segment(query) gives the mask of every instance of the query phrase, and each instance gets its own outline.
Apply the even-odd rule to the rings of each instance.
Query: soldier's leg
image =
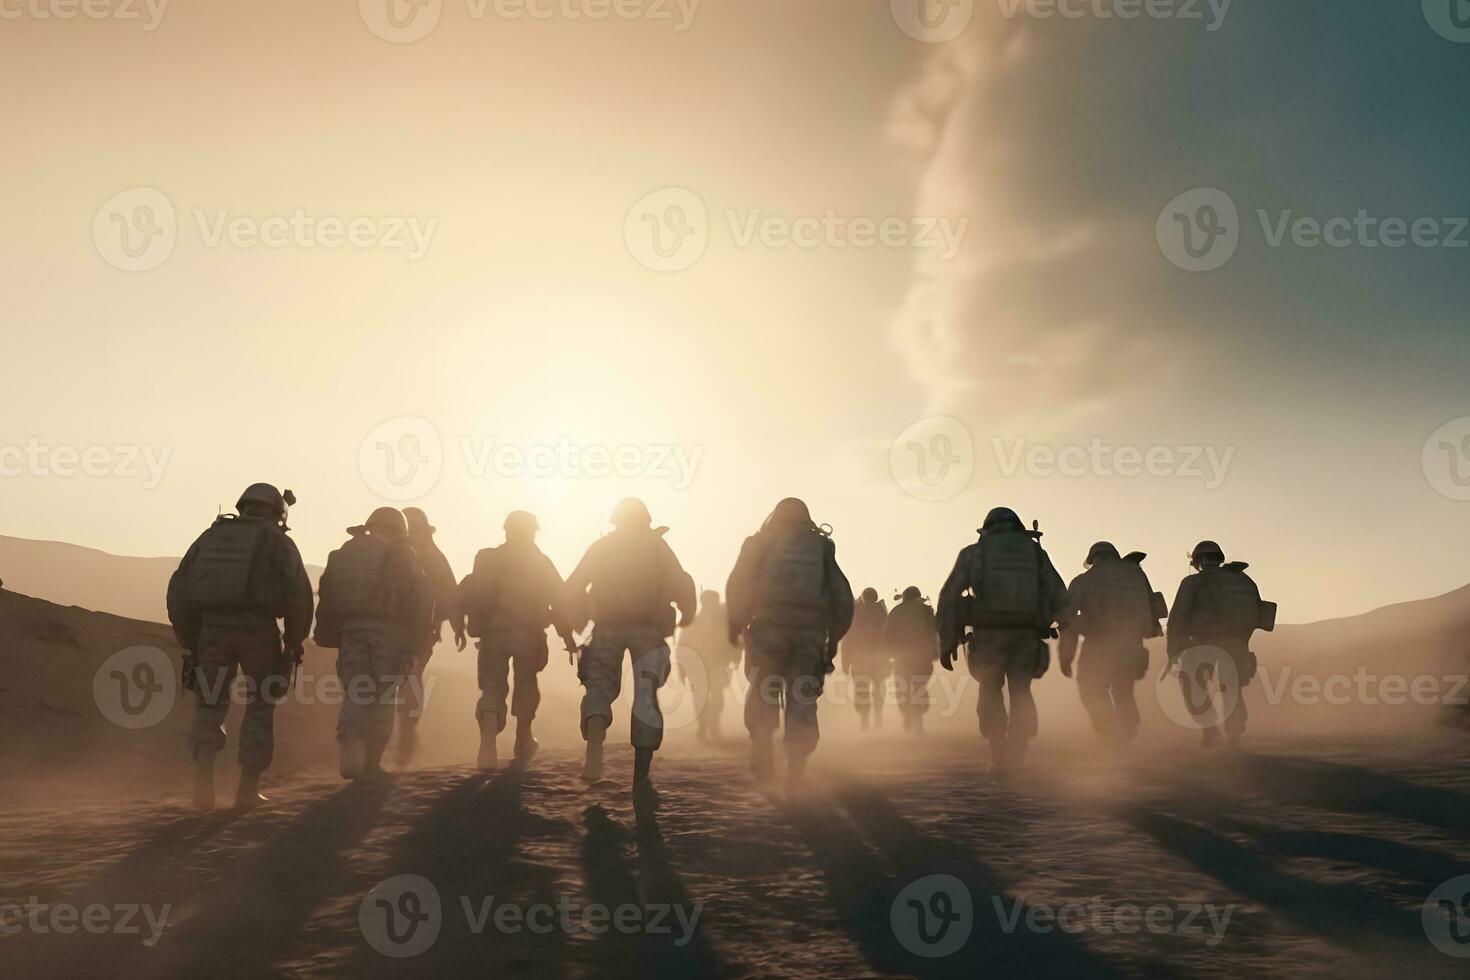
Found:
[[[821,631],[799,631],[789,638],[784,685],[786,692],[784,744],[788,762],[788,784],[795,784],[800,780],[808,758],[816,747],[819,737],[817,710],[825,681],[825,633]]]
[[[230,693],[237,671],[236,652],[219,638],[206,632],[201,637],[197,653],[196,688],[196,704],[190,731],[190,742],[194,759],[211,758],[227,743],[225,726],[230,704]]]
[[[246,679],[245,692],[245,708],[240,730],[239,763],[242,770],[259,773],[268,768],[273,758],[275,708],[285,696],[289,680],[283,669],[281,641],[273,628],[267,633],[250,638],[240,649],[240,661]]]
[[[933,666],[926,664],[910,670],[909,705],[912,719],[911,729],[914,734],[922,734],[923,719],[930,709],[930,693],[929,688],[933,673]]]
[[[978,684],[977,710],[981,735],[995,747],[1003,747],[1009,726],[1009,719],[1004,696],[1004,687],[1006,679],[1006,661],[1002,652],[986,645],[972,643],[967,654],[967,664],[971,674]]]
[[[1036,736],[1039,726],[1038,714],[1031,686],[1045,649],[1042,641],[1038,637],[1016,642],[1014,651],[1007,664],[1006,679],[1010,700],[1010,717],[1007,732],[1008,747],[1013,765],[1018,765],[1023,761],[1029,741]]]
[[[343,633],[338,653],[337,670],[343,692],[337,727],[340,755],[340,771],[344,779],[357,779],[366,771],[368,755],[369,713],[376,686],[372,673],[372,653],[367,635],[362,630],[348,630]]]
[[[744,709],[744,721],[752,742],[751,768],[758,779],[769,778],[773,766],[772,745],[775,731],[779,725],[786,684],[781,662],[784,651],[771,630],[752,629],[747,636],[745,667],[748,687]]]
[[[635,749],[655,750],[660,747],[664,730],[664,720],[657,694],[670,674],[670,648],[657,631],[642,631],[632,638],[637,644],[630,648],[633,654],[634,695],[630,731],[631,743]]]
[[[1249,653],[1241,654],[1231,653],[1229,666],[1234,669],[1221,671],[1218,678],[1224,714],[1223,726],[1225,735],[1232,745],[1236,744],[1245,731],[1248,715],[1243,689],[1255,675],[1255,656]]]
[[[864,671],[854,670],[851,674],[854,706],[859,716],[860,727],[863,731],[868,728],[870,714],[873,707],[873,689],[874,685],[872,675]]]
[[[889,676],[892,671],[892,667],[885,664],[872,676],[872,699],[871,704],[874,727],[881,728],[885,704],[888,699]]]
[[[1114,703],[1112,695],[1113,659],[1108,655],[1112,652],[1090,643],[1085,644],[1078,657],[1076,673],[1079,695],[1094,730],[1106,741],[1112,741],[1118,733]]]
[[[476,707],[477,724],[484,730],[488,730],[492,736],[502,731],[505,726],[509,693],[510,649],[499,632],[490,631],[478,642],[477,679],[481,694]]]
[[[708,695],[700,721],[706,736],[712,740],[719,740],[721,732],[721,721],[727,698],[728,677],[723,667],[719,665],[712,665],[706,672],[707,676]]]
[[[373,774],[381,773],[381,758],[392,736],[395,714],[403,680],[410,668],[412,652],[388,634],[374,636],[372,655],[373,698],[368,711],[368,738],[367,743],[368,771]]]
[[[626,639],[622,634],[594,627],[594,632],[579,660],[578,673],[584,689],[581,705],[581,727],[587,746],[583,777],[596,780],[602,773],[604,740],[613,718],[612,705],[620,693],[622,674],[622,660]]]
[[[397,707],[399,739],[398,752],[400,759],[405,761],[412,755],[417,743],[417,725],[425,709],[424,673],[433,651],[433,641],[426,641],[415,650],[402,683]]]
[[[1215,666],[1212,660],[1195,655],[1190,651],[1186,651],[1181,658],[1179,677],[1184,702],[1194,724],[1202,733],[1203,743],[1208,747],[1218,742],[1218,724],[1213,694],[1215,671]]]
[[[517,639],[517,649],[513,657],[514,669],[514,691],[510,707],[517,720],[515,757],[522,762],[528,762],[536,753],[539,746],[534,737],[532,725],[540,703],[538,675],[547,665],[549,658],[544,630],[530,629],[521,631]]]
[[[1147,674],[1148,658],[1146,649],[1129,650],[1127,656],[1121,658],[1113,674],[1111,692],[1117,725],[1117,741],[1121,744],[1131,743],[1135,738],[1140,726],[1140,714],[1136,699],[1136,684]]]

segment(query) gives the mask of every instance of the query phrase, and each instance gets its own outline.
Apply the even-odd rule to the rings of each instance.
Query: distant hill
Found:
[[[165,597],[168,580],[178,565],[179,557],[142,558],[117,556],[73,544],[0,536],[0,575],[5,588],[67,606],[71,605],[149,622],[166,623]],[[307,569],[314,585],[319,580],[320,569],[309,565]]]

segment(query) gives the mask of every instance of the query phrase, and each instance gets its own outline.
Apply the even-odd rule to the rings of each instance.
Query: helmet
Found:
[[[1085,561],[1085,565],[1090,567],[1102,558],[1119,559],[1120,555],[1116,547],[1108,541],[1099,541],[1090,548]]]
[[[869,587],[863,590],[861,594],[861,600],[867,603],[872,603],[878,601],[878,593],[875,588]]]
[[[1191,564],[1199,564],[1203,559],[1212,557],[1223,563],[1225,557],[1222,549],[1218,543],[1210,540],[1205,540],[1198,543],[1190,553]]]
[[[286,501],[281,491],[272,485],[264,483],[256,483],[247,487],[241,495],[236,504],[237,511],[242,509],[248,504],[263,506],[272,509],[277,515],[284,515],[286,508]]]
[[[1019,516],[1012,509],[1005,507],[996,507],[989,511],[986,516],[981,531],[1007,529],[1005,528],[1021,530],[1025,528]]]
[[[921,590],[916,586],[909,586],[902,592],[901,599],[905,601],[910,601],[919,599],[923,596]]]
[[[651,523],[651,516],[645,504],[639,499],[630,497],[622,500],[614,507],[609,521],[615,528],[636,527],[648,527]]]
[[[794,528],[811,528],[813,524],[808,506],[800,498],[789,497],[780,500],[762,525],[762,530],[786,530]]]
[[[430,525],[424,511],[416,507],[410,507],[402,509],[402,514],[405,519],[409,533],[415,535],[434,533],[437,529]]]
[[[539,530],[539,523],[535,515],[524,511],[514,511],[509,513],[505,519],[503,529],[508,535],[515,532],[522,532],[533,533]]]
[[[372,512],[365,525],[371,533],[385,537],[406,537],[408,533],[408,525],[403,513],[396,509],[389,507],[381,507]]]

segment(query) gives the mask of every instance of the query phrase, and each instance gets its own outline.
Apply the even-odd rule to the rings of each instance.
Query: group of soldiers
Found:
[[[1041,533],[1005,507],[989,512],[976,542],[961,551],[933,609],[918,587],[906,588],[890,612],[871,587],[856,599],[837,561],[830,528],[815,523],[805,503],[787,497],[743,544],[724,593],[705,591],[696,607],[695,586],[641,500],[628,498],[613,508],[610,532],[595,541],[565,581],[536,543],[537,517],[518,511],[505,518],[505,543],[477,553],[471,574],[457,582],[423,510],[378,508],[329,557],[315,596],[286,522],[292,493],[256,483],[190,547],[168,585],[168,612],[177,637],[188,652],[184,681],[197,695],[191,732],[196,807],[214,806],[216,756],[224,745],[229,686],[240,671],[250,680],[239,740],[238,808],[258,806],[261,774],[272,761],[274,705],[310,634],[321,647],[336,649],[345,696],[337,727],[341,775],[352,780],[378,777],[396,725],[401,762],[414,753],[426,664],[448,625],[458,651],[477,640],[479,767],[499,765],[497,738],[515,716],[514,760],[525,765],[537,752],[533,723],[540,701],[537,676],[548,665],[547,629],[553,629],[577,664],[587,780],[602,778],[604,746],[629,659],[633,684],[629,718],[636,791],[651,792],[650,767],[665,731],[658,693],[677,665],[681,682],[704,688],[697,735],[715,739],[729,681],[742,659],[749,688],[743,707],[754,775],[765,781],[776,773],[775,734],[782,728],[787,785],[797,786],[818,740],[817,705],[841,648],[862,727],[879,724],[890,672],[905,682],[899,705],[906,731],[920,733],[935,662],[950,671],[960,648],[979,687],[979,727],[999,773],[1019,767],[1038,726],[1031,684],[1050,667],[1049,638],[1058,637],[1062,673],[1077,676],[1083,702],[1098,733],[1118,745],[1134,738],[1139,722],[1133,687],[1149,669],[1144,640],[1160,635],[1166,607],[1142,571],[1142,553],[1123,556],[1107,541],[1090,548],[1086,571],[1066,587],[1040,543]],[[1274,623],[1274,605],[1262,602],[1242,563],[1227,564],[1214,542],[1201,542],[1167,620],[1170,664],[1194,651],[1192,669],[1181,673],[1186,702],[1197,715],[1211,710],[1210,689],[1248,683],[1254,671],[1250,634]],[[1224,720],[1201,723],[1206,745],[1238,740],[1245,727],[1245,707],[1236,696]],[[678,630],[681,653],[676,666],[669,641]]]

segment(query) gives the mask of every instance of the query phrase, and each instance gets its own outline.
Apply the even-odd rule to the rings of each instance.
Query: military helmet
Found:
[[[1015,529],[1024,529],[1024,524],[1016,513],[1008,507],[995,507],[988,512],[982,526],[982,531],[997,530],[1008,527]]]
[[[519,531],[534,533],[539,530],[539,522],[535,515],[525,511],[512,511],[507,515],[503,524],[503,530],[508,534]]]
[[[406,537],[408,533],[408,525],[403,513],[392,507],[381,507],[372,512],[365,524],[366,528],[374,534],[386,537]]]
[[[1190,555],[1191,563],[1196,564],[1200,563],[1203,559],[1212,557],[1223,563],[1225,556],[1223,550],[1218,543],[1210,540],[1205,540],[1200,542],[1195,546]]]
[[[402,510],[402,514],[405,519],[409,533],[413,534],[434,533],[437,529],[429,524],[426,514],[422,509],[415,507],[407,507]]]
[[[1091,546],[1085,561],[1085,565],[1090,567],[1103,558],[1120,559],[1120,554],[1114,545],[1106,541],[1099,541]]]
[[[645,504],[637,498],[630,497],[622,500],[614,507],[609,522],[616,528],[634,527],[648,527],[651,523],[651,516]]]
[[[242,510],[247,504],[253,504],[269,508],[279,515],[284,515],[286,508],[286,501],[281,491],[272,485],[264,483],[255,483],[246,488],[236,503],[236,511]]]
[[[901,593],[901,600],[910,601],[922,598],[922,591],[916,586],[909,586]]]
[[[861,598],[863,602],[872,603],[878,601],[878,593],[876,589],[872,587],[867,587],[861,593]]]

